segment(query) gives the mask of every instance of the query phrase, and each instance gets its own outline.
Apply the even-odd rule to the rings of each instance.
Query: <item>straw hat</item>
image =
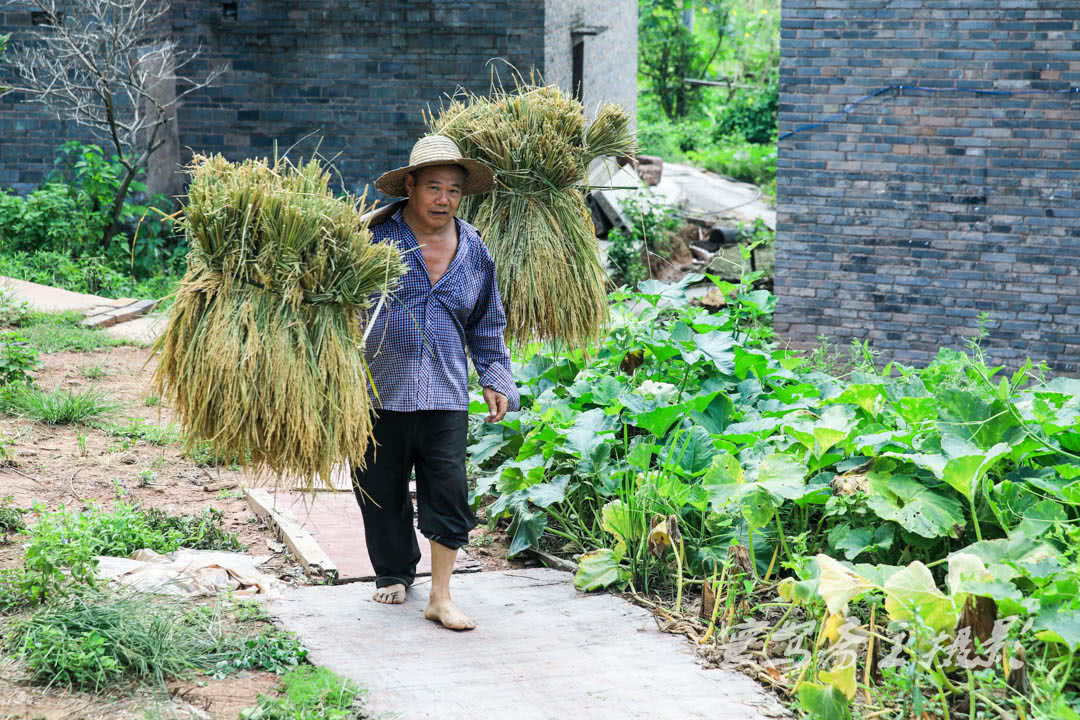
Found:
[[[375,184],[377,189],[387,196],[398,197],[406,197],[405,176],[409,173],[424,167],[443,165],[459,165],[465,170],[466,176],[462,190],[463,195],[480,194],[490,191],[493,184],[493,172],[483,163],[463,157],[456,143],[449,137],[438,135],[431,135],[420,139],[413,147],[409,159],[409,165],[389,171],[380,176]]]

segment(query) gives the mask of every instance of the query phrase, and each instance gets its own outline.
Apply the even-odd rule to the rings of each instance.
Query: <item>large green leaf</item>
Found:
[[[865,526],[857,527],[844,523],[833,527],[827,534],[828,543],[834,550],[842,552],[848,560],[853,560],[863,552],[877,552],[891,548],[894,538],[894,525],[887,523],[882,524],[876,527],[869,527]]]
[[[1032,628],[1037,631],[1035,636],[1046,642],[1054,642],[1064,644],[1068,647],[1070,652],[1076,652],[1080,647],[1080,610],[1065,603],[1043,606],[1036,616]]]
[[[957,537],[967,524],[962,504],[954,498],[929,489],[911,475],[892,473],[886,462],[881,470],[876,467],[868,476],[868,492],[867,505],[883,520],[892,520],[908,531],[926,538]]]
[[[832,447],[846,439],[857,425],[855,411],[850,405],[830,405],[825,408],[820,417],[813,425],[813,435],[816,443],[813,449],[815,457],[820,458]]]
[[[663,437],[671,426],[679,419],[692,412],[700,412],[705,410],[711,403],[720,391],[699,396],[685,402],[670,406],[663,407],[636,415],[634,421],[636,425],[650,432],[657,437]]]
[[[732,498],[737,496],[745,485],[744,471],[737,458],[725,451],[718,453],[713,457],[709,468],[702,478],[702,486],[708,494],[711,507],[716,510],[721,510],[729,503]]]
[[[704,428],[699,426],[694,426],[689,432],[678,438],[671,449],[671,455],[676,464],[689,474],[696,474],[707,469],[717,452],[710,433]]]
[[[630,576],[629,571],[620,565],[621,556],[613,550],[605,548],[585,553],[579,560],[579,567],[574,578],[574,586],[581,590],[590,591],[614,586],[623,587],[628,581]]]
[[[746,490],[740,499],[742,513],[752,530],[757,530],[767,525],[771,522],[776,509],[779,504],[772,494],[762,487],[756,484],[746,485]]]
[[[796,687],[800,706],[816,720],[850,720],[852,716],[847,698],[842,691],[830,685],[824,685],[803,681]]]
[[[606,414],[603,408],[594,408],[579,414],[566,436],[566,448],[583,458],[592,456],[597,447],[607,439],[606,434],[611,432],[615,423],[614,418]]]
[[[559,475],[550,482],[535,485],[527,489],[528,496],[528,500],[538,507],[544,508],[564,500],[570,477],[570,475]]]
[[[973,595],[989,597],[999,602],[1012,602],[1016,608],[1024,596],[1009,580],[1016,573],[998,564],[989,569],[979,557],[971,553],[957,552],[948,556],[948,571],[946,582],[955,605],[962,606],[966,595]]]
[[[911,622],[917,617],[938,633],[951,632],[956,624],[957,612],[952,600],[938,589],[930,571],[923,563],[916,561],[889,577],[884,586],[886,598],[885,607],[892,621]]]
[[[778,453],[765,457],[759,466],[757,478],[755,484],[764,488],[778,500],[778,505],[781,500],[798,500],[806,494],[806,484],[805,479],[808,469],[788,454]]]
[[[724,375],[733,375],[735,365],[735,354],[733,350],[735,343],[732,333],[724,331],[714,331],[703,334],[694,335],[694,345],[706,357],[713,362],[717,370]]]
[[[703,427],[711,434],[720,434],[728,427],[735,412],[735,407],[731,400],[726,394],[721,393],[716,395],[710,404],[701,412],[693,411],[689,414],[692,419]]]
[[[508,531],[512,539],[507,553],[508,557],[512,557],[530,548],[537,548],[539,539],[547,526],[548,516],[542,511],[533,511],[519,506],[515,512]]]
[[[937,392],[937,406],[942,434],[960,435],[984,449],[988,449],[1005,439],[1008,431],[1017,425],[1016,420],[1002,401],[997,399],[989,402],[970,391],[949,389]]]
[[[853,384],[846,387],[840,395],[831,402],[858,406],[873,418],[877,418],[883,408],[886,398],[881,384]]]

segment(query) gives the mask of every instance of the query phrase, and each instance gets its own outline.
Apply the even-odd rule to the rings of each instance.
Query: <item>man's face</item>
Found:
[[[440,230],[453,220],[462,197],[462,190],[465,177],[464,169],[455,165],[425,167],[406,176],[405,183],[407,194],[413,215],[423,223],[432,231]]]

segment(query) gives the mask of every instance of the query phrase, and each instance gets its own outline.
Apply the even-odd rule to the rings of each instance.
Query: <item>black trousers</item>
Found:
[[[374,442],[368,445],[364,470],[354,469],[353,489],[362,512],[368,553],[376,573],[376,587],[398,584],[411,585],[421,556],[414,529],[412,503],[409,492],[410,474],[415,467],[419,529],[424,537],[455,550],[468,543],[468,532],[477,525],[469,504],[465,467],[468,421],[467,411],[432,411],[400,412],[380,410],[374,426]]]

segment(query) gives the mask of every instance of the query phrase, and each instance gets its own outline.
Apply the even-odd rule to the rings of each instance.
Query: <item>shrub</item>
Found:
[[[25,337],[15,332],[0,333],[0,386],[4,386],[14,383],[28,384],[32,382],[31,372],[40,367],[38,353]]]
[[[4,287],[0,287],[0,327],[12,327],[20,325],[25,319],[30,311],[28,303],[18,299],[10,288]]]
[[[715,143],[722,144],[726,138],[734,136],[743,138],[747,142],[761,144],[775,144],[777,140],[777,126],[779,95],[778,79],[774,77],[770,83],[762,87],[751,90],[741,90],[735,93],[724,107],[714,127],[713,136]]]

